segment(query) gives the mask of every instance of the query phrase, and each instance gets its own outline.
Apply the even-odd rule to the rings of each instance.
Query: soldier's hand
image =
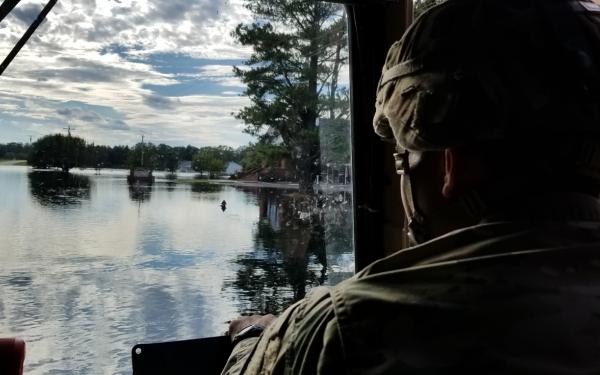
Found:
[[[276,318],[273,314],[266,315],[260,315],[244,316],[230,322],[228,334],[232,340],[239,332],[248,327],[254,325],[260,326],[265,328],[269,326]]]

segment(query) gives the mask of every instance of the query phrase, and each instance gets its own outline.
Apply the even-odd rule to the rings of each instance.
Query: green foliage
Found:
[[[317,120],[320,116],[343,117],[348,115],[347,91],[339,87],[338,80],[340,70],[347,60],[345,19],[342,6],[333,4],[309,0],[246,0],[246,6],[254,16],[257,22],[238,25],[233,34],[242,45],[253,47],[253,55],[245,62],[246,68],[234,68],[234,72],[246,86],[245,94],[249,96],[252,104],[244,108],[236,114],[237,118],[243,120],[247,126],[245,131],[258,137],[264,144],[279,140],[291,156],[299,173],[301,189],[305,191],[312,189],[312,183],[319,170],[319,144]]]
[[[9,143],[7,144],[0,144],[0,160],[4,159],[7,160],[24,160],[28,159],[30,153],[32,148],[30,144],[16,143]]]
[[[348,119],[321,119],[319,124],[321,148],[321,164],[334,164],[338,165],[349,164],[351,160],[350,133],[350,124]]]
[[[32,151],[28,160],[29,164],[37,168],[47,168],[56,167],[61,168],[64,172],[68,172],[72,167],[78,167],[83,165],[86,145],[84,140],[77,137],[67,136],[59,134],[45,136],[32,144]]]
[[[223,146],[217,147],[201,147],[192,160],[192,168],[201,173],[208,173],[211,178],[213,178],[219,174],[217,173],[223,172],[226,166],[230,156],[229,151],[234,152],[231,148]]]
[[[156,153],[156,161],[157,169],[166,170],[173,173],[177,170],[179,163],[179,159],[177,153],[175,149],[169,146],[164,144],[160,144],[157,148]]]
[[[174,150],[176,154],[178,159],[182,161],[190,161],[192,160],[194,155],[198,152],[199,148],[189,145],[185,147],[174,147],[173,150]]]
[[[139,167],[151,169],[156,169],[158,156],[157,147],[151,143],[137,143],[131,150],[128,156],[128,162],[129,168],[135,168]]]
[[[166,155],[165,164],[165,169],[170,172],[173,173],[178,169],[179,164],[179,160],[175,152],[170,152]]]
[[[241,164],[246,170],[259,168],[272,167],[277,165],[284,158],[290,158],[290,155],[287,149],[281,145],[275,145],[265,142],[257,142],[259,143],[249,145],[241,151],[242,155]]]
[[[57,134],[42,138],[32,145],[27,145],[12,143],[4,145],[0,144],[0,159],[27,159],[29,164],[38,168],[63,167],[63,160],[68,162],[64,165],[69,169],[74,167],[89,168],[126,168],[143,167],[155,170],[164,170],[173,173],[178,169],[180,161],[193,159],[200,149],[190,145],[183,147],[172,147],[165,144],[155,145],[151,143],[138,144],[131,148],[127,146],[109,146],[90,144],[86,144],[84,139]],[[208,147],[217,158],[225,163],[232,161],[241,161],[241,149],[236,150],[227,146]],[[221,172],[213,166],[214,173]],[[142,162],[142,149],[143,151],[143,165]]]
[[[128,164],[128,158],[130,150],[128,146],[116,146],[114,147],[88,144],[86,148],[83,167],[102,168],[125,168]]]

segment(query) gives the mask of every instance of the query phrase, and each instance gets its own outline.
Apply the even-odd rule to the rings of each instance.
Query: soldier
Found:
[[[317,289],[276,318],[255,316],[233,322],[229,329],[236,344],[224,374],[298,374],[525,373],[563,374],[600,373],[600,204],[597,199],[600,188],[600,7],[589,1],[547,0],[450,0],[424,13],[389,51],[378,90],[374,123],[376,133],[397,143],[396,166],[401,175],[402,197],[414,246],[376,262],[352,278],[331,289]]]

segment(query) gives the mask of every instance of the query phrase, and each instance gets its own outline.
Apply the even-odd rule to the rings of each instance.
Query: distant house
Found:
[[[235,162],[229,162],[227,165],[227,166],[224,173],[225,175],[230,176],[234,175],[242,171],[243,167],[237,163]]]
[[[192,161],[181,161],[179,162],[178,171],[184,173],[189,173],[194,172],[194,171],[192,167]]]

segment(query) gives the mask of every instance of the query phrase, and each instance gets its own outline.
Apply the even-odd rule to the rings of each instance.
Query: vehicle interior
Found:
[[[394,145],[385,143],[373,132],[372,126],[376,89],[387,51],[391,44],[400,38],[413,18],[414,3],[410,0],[346,0],[330,2],[343,4],[347,15],[351,104],[352,195],[353,219],[354,267],[356,273],[372,262],[407,246],[407,239],[399,190],[399,180],[394,167]],[[223,336],[204,339],[199,337],[186,340],[160,340],[152,342],[140,341],[131,350],[133,374],[198,373],[206,374],[218,373],[229,350],[229,337]],[[11,63],[18,64],[18,53],[57,1],[51,0],[40,15],[1,66],[0,75]],[[18,5],[19,0],[4,0],[0,7],[0,22]],[[19,373],[4,369],[0,373],[6,374]],[[11,356],[22,363],[21,354]],[[132,370],[123,368],[124,374]]]

